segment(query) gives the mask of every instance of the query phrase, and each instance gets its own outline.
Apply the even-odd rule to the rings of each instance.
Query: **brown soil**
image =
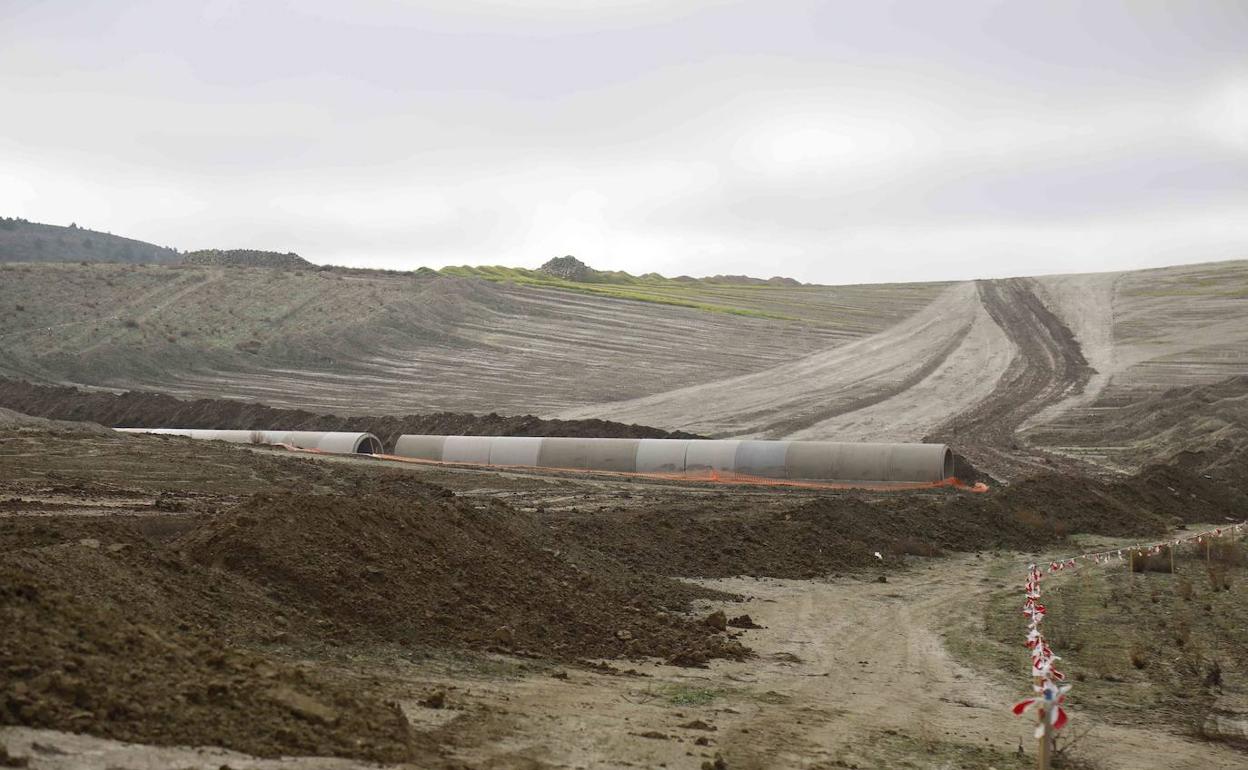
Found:
[[[445,412],[426,414],[344,417],[314,413],[303,410],[275,408],[255,403],[222,399],[199,399],[187,402],[164,394],[136,391],[117,394],[58,386],[41,386],[22,381],[0,379],[0,405],[21,413],[50,419],[94,422],[113,427],[366,431],[376,434],[390,450],[400,434],[608,437],[645,438],[695,438],[690,434],[594,419],[578,420],[546,420],[531,415],[505,416],[491,413],[485,415]]]
[[[684,676],[685,686],[726,666],[753,665],[739,643],[770,632],[727,620],[746,610],[785,639],[806,633],[758,605],[724,605],[729,597],[658,575],[818,577],[841,570],[888,574],[889,586],[916,576],[906,560],[953,550],[1060,547],[1069,533],[1150,535],[1179,520],[1215,521],[1242,513],[1242,499],[1218,483],[1176,468],[1158,468],[1111,484],[1048,473],[980,496],[948,491],[902,494],[699,487],[598,478],[544,478],[395,464],[368,458],[302,457],[271,450],[105,434],[22,431],[0,435],[0,625],[16,630],[0,639],[0,723],[46,727],[156,744],[218,744],[260,755],[325,754],[437,766],[466,759],[460,748],[486,738],[507,712],[471,713],[438,731],[410,728],[413,694],[400,696],[387,670],[448,652],[546,665],[607,658],[653,673],[653,660],[695,666],[717,657],[735,661]],[[444,689],[452,712],[469,697],[453,680],[418,695]],[[404,699],[406,719],[391,704]],[[806,661],[808,649],[789,650]]]
[[[893,566],[907,555],[934,556],[946,551],[1031,550],[1062,542],[1071,533],[1089,533],[1114,536],[1160,535],[1178,522],[1241,520],[1245,498],[1220,484],[1173,467],[1157,467],[1112,483],[1047,473],[983,495],[959,493],[931,495],[825,495],[766,511],[750,500],[729,501],[714,509],[700,503],[597,515],[551,514],[548,525],[567,539],[599,550],[635,567],[671,575],[713,577],[742,575],[807,578],[842,570]],[[885,558],[883,563],[873,555],[878,550]]]
[[[744,648],[666,614],[683,608],[685,591],[666,581],[658,585],[605,563],[543,547],[540,529],[526,517],[498,502],[480,510],[465,501],[418,504],[406,498],[373,495],[355,499],[332,496],[258,497],[183,537],[176,545],[200,563],[222,568],[260,586],[280,604],[318,613],[336,638],[377,639],[411,644],[454,644],[530,653],[568,660],[590,657],[656,657],[699,664],[712,657],[742,657]]]
[[[24,433],[0,440],[0,486],[10,502],[0,520],[0,723],[47,727],[157,744],[221,745],[259,755],[328,754],[375,760],[440,763],[432,741],[414,734],[374,681],[328,675],[317,665],[290,662],[336,649],[475,649],[573,662],[587,658],[658,658],[680,665],[703,665],[709,658],[746,656],[741,644],[681,613],[691,599],[729,596],[624,569],[607,558],[590,558],[572,549],[552,550],[531,518],[499,503],[476,505],[406,473],[367,463],[341,466],[232,447],[196,446],[197,468],[245,490],[250,485],[286,490],[242,499],[199,491],[196,481],[178,497],[152,491],[184,475],[187,461],[154,439],[137,441],[111,436]],[[58,480],[57,463],[84,466],[86,456],[133,462],[124,473],[136,486]]]
[[[432,756],[432,744],[412,734],[401,714],[366,689],[338,686],[310,670],[229,643],[217,627],[217,616],[227,608],[236,618],[277,614],[262,598],[225,576],[187,568],[180,561],[133,546],[123,537],[9,551],[0,556],[0,624],[6,629],[0,640],[0,721],[161,744],[221,745],[264,756],[294,753],[344,755],[388,761]]]

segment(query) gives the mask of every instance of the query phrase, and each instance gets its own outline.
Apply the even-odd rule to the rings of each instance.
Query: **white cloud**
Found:
[[[0,214],[87,225],[186,248],[240,246],[298,251],[314,261],[401,267],[477,262],[531,265],[570,252],[604,268],[681,273],[782,273],[823,281],[953,277],[1150,264],[1246,255],[1244,178],[1248,173],[1248,84],[1242,39],[1248,38],[1248,13],[1242,5],[1193,2],[1181,13],[1129,12],[1103,5],[1047,9],[915,4],[905,16],[871,4],[616,1],[595,5],[549,0],[521,7],[502,2],[206,3],[199,7],[139,0],[125,7],[21,1],[0,27],[0,91],[7,121],[0,142]]]
[[[1193,113],[1198,127],[1215,140],[1237,150],[1248,152],[1248,77],[1225,83],[1213,91]]]

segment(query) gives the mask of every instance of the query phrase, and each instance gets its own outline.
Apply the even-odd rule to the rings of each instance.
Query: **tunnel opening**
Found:
[[[954,455],[951,449],[946,447],[944,451],[943,468],[943,478],[946,479],[954,477],[956,475],[955,470],[955,464]]]

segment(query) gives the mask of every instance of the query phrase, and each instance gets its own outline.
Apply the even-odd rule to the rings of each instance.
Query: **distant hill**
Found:
[[[0,262],[97,262],[140,263],[175,263],[181,258],[177,250],[107,233],[81,228],[74,223],[67,227],[30,222],[20,218],[0,218]]]
[[[819,291],[819,287],[803,284],[791,278],[758,279],[741,276],[717,276],[709,278],[676,277],[670,278],[653,272],[637,276],[621,271],[605,271],[594,269],[572,255],[550,259],[538,269],[514,268],[499,266],[448,266],[439,271],[441,275],[562,290],[607,297],[687,307],[702,310],[782,320],[795,320],[787,304],[788,294],[777,294],[777,290]]]
[[[657,273],[648,273],[637,277],[625,272],[596,270],[570,254],[549,260],[535,271],[562,280],[583,283],[603,283],[616,284],[661,283],[670,282],[739,285],[743,286],[756,285],[802,286],[802,283],[792,278],[777,276],[765,279],[741,275],[717,275],[699,279],[681,275],[671,280]]]
[[[804,285],[795,279],[787,277],[777,276],[765,279],[742,275],[716,275],[702,279],[705,283],[720,284],[747,285],[768,285],[799,286]]]
[[[296,268],[314,268],[314,265],[293,252],[285,253],[245,249],[225,250],[210,249],[190,252],[183,256],[182,263],[188,264],[242,267]]]

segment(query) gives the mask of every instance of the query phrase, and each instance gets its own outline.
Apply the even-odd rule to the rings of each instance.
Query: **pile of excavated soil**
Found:
[[[373,495],[357,498],[306,496],[259,497],[183,537],[176,545],[199,563],[215,566],[242,577],[285,605],[315,611],[335,637],[437,645],[458,644],[571,659],[610,657],[660,657],[676,663],[702,663],[713,657],[742,657],[746,650],[717,633],[669,614],[684,608],[688,592],[669,581],[648,580],[610,564],[549,549],[533,520],[499,503],[480,510],[463,501],[415,504],[408,499]]]
[[[100,435],[106,434],[110,430],[96,423],[61,421],[32,416],[6,408],[0,408],[0,430],[6,433],[26,431],[41,433],[93,434]]]
[[[0,553],[0,711],[0,722],[89,733],[123,740],[162,744],[218,745],[264,756],[292,754],[340,755],[380,761],[434,760],[433,745],[413,734],[398,709],[355,687],[338,686],[310,670],[231,644],[214,627],[220,613],[273,617],[278,611],[261,596],[247,596],[230,580],[190,569],[175,560],[139,550],[131,542],[86,537],[80,542]]]
[[[164,394],[131,390],[120,394],[84,391],[72,387],[35,385],[24,381],[0,379],[0,405],[30,415],[58,420],[89,421],[113,427],[357,431],[368,431],[378,436],[389,451],[400,434],[665,438],[697,438],[692,434],[594,419],[574,420],[547,420],[529,415],[519,416],[485,415],[445,412],[426,414],[341,417],[300,410],[269,407],[262,404],[224,399],[181,400]]]
[[[1245,498],[1225,486],[1173,467],[1158,467],[1112,483],[1048,473],[987,494],[902,495],[868,496],[858,493],[825,496],[779,509],[756,510],[748,500],[726,502],[718,509],[703,502],[654,510],[605,512],[592,517],[551,512],[544,519],[563,541],[597,550],[633,567],[671,575],[713,577],[743,575],[804,578],[881,564],[873,554],[879,550],[887,566],[903,561],[905,555],[936,555],[946,550],[973,551],[993,549],[1032,550],[1057,544],[1073,533],[1090,533],[1111,536],[1159,536],[1175,523],[1238,520],[1244,518]]]
[[[233,267],[252,267],[302,269],[315,269],[316,266],[293,252],[285,253],[247,249],[222,250],[209,249],[185,253],[181,260],[183,264],[210,265]]]
[[[401,712],[369,685],[291,661],[345,645],[468,648],[566,660],[659,657],[678,665],[702,665],[714,657],[744,658],[748,651],[726,634],[681,615],[691,597],[731,597],[626,569],[607,558],[551,550],[530,518],[498,503],[479,509],[424,484],[388,475],[358,486],[360,494],[279,494],[254,496],[224,513],[145,514],[85,516],[0,514],[0,723],[59,729],[156,744],[217,745],[263,756],[314,754],[443,766],[432,740],[412,732]]]

